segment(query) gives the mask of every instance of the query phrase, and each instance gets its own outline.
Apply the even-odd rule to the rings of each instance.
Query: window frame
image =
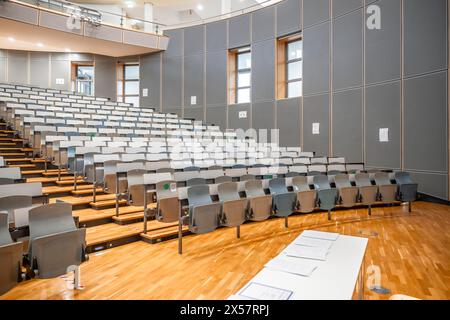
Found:
[[[240,56],[247,54],[250,54],[250,61],[252,60],[251,53],[251,49],[250,47],[242,48],[236,52],[236,62],[235,60],[236,69],[235,73],[236,73],[235,85],[236,91],[235,98],[236,98],[235,102],[236,104],[243,103],[251,103],[251,98],[252,88],[251,84],[252,76],[252,69],[251,65],[247,68],[239,68],[239,60]],[[250,78],[248,86],[239,86],[239,79],[241,74],[249,74]],[[239,94],[240,90],[245,90],[248,89],[249,91],[249,100],[244,102],[239,102]]]
[[[303,78],[302,76],[298,78],[290,79],[289,78],[289,67],[293,64],[297,62],[300,62],[303,67],[303,54],[301,58],[296,58],[290,59],[289,56],[289,45],[295,42],[299,42],[302,43],[302,38],[300,37],[301,38],[289,40],[285,42],[285,66],[286,70],[285,71],[286,78],[285,79],[286,84],[285,85],[285,91],[286,89],[285,96],[287,98],[295,98],[289,96],[289,84],[294,83],[300,83],[302,86]],[[302,97],[302,93],[300,96],[294,96],[297,97]]]
[[[72,90],[75,92],[86,95],[90,96],[94,96],[95,94],[95,63],[93,62],[72,62]],[[93,72],[93,76],[91,80],[79,80],[78,77],[78,71],[80,67],[92,67]],[[90,89],[91,93],[89,94],[84,93],[79,91],[78,88],[79,83],[89,83],[90,85]]]
[[[140,66],[139,62],[131,62],[129,63],[119,63],[118,70],[117,84],[119,87],[119,81],[121,84],[121,95],[117,94],[117,100],[125,103],[129,103],[130,102],[126,102],[126,98],[129,97],[140,98],[140,76],[137,78],[130,79],[126,79],[126,68],[129,67],[134,66],[139,68]],[[127,94],[126,91],[126,83],[128,82],[137,82],[138,84],[138,90],[137,94]]]

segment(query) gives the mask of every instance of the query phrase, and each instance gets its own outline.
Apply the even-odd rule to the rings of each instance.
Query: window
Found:
[[[302,84],[303,62],[302,60],[303,56],[302,39],[300,35],[294,35],[278,39],[277,48],[277,99],[298,97],[302,96]]]
[[[249,103],[251,100],[251,52],[249,46],[244,48],[236,49],[229,51],[228,60],[228,70],[229,98],[229,104],[242,103]]]
[[[72,87],[73,91],[86,95],[94,95],[94,67],[93,63],[72,63]]]
[[[139,64],[129,64],[119,63],[118,70],[117,95],[117,101],[121,102],[130,103],[135,106],[139,106],[139,96],[140,88],[139,79]]]
[[[286,95],[287,98],[298,97],[302,95],[302,42],[300,39],[286,43],[286,72],[287,76],[286,83],[287,81],[286,90],[287,90]]]

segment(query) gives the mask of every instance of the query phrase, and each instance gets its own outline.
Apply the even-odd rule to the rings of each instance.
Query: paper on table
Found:
[[[280,271],[297,275],[309,277],[312,273],[317,267],[315,264],[306,262],[292,261],[285,259],[281,258],[277,258],[268,262],[265,267],[272,270]]]
[[[252,282],[244,288],[238,296],[243,296],[248,298],[260,300],[288,300],[293,293],[292,291],[274,287],[261,284]]]
[[[327,257],[328,251],[328,250],[322,247],[313,247],[301,246],[293,244],[291,244],[283,251],[285,255],[301,258],[302,258],[325,261]]]
[[[333,243],[333,242],[329,240],[320,239],[316,238],[311,238],[305,237],[301,235],[302,236],[300,236],[294,240],[294,244],[303,246],[312,247],[321,247],[327,249],[328,251]]]
[[[304,237],[323,239],[326,240],[336,241],[339,235],[340,234],[336,233],[326,232],[310,230],[306,230],[300,235]]]

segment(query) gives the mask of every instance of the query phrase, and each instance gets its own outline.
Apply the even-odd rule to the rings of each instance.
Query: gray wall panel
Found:
[[[141,97],[140,101],[143,106],[156,108],[158,111],[160,106],[160,92],[161,58],[161,54],[159,53],[157,54],[145,55],[140,58],[140,81]],[[142,97],[142,89],[148,89],[148,97]]]
[[[227,48],[227,21],[220,21],[216,22],[210,23],[206,25],[206,52],[214,52],[228,49]]]
[[[245,46],[250,44],[250,20],[251,14],[244,14],[246,15],[241,15],[230,19],[229,22],[229,48],[235,48]]]
[[[304,21],[303,23],[305,28],[318,23],[328,20],[330,17],[329,0],[303,0],[303,8],[304,14],[303,12]]]
[[[204,55],[193,55],[191,56],[186,56],[184,64],[184,105],[188,108],[192,106],[204,106],[204,98],[203,94],[204,88]],[[195,95],[197,100],[195,105],[191,105],[191,97]]]
[[[362,9],[341,17],[333,22],[333,28],[333,89],[337,90],[362,85],[362,57],[363,53],[362,36],[362,25],[363,21],[362,16]]]
[[[95,56],[95,75],[94,79],[95,83],[95,95],[97,96],[109,98],[115,102],[117,98],[117,91],[116,70],[117,62],[115,58],[100,56]]]
[[[389,83],[367,87],[366,92],[365,127],[366,162],[367,166],[397,169],[401,167],[400,156],[401,152],[400,133],[401,120],[400,118],[401,104],[400,106],[401,94],[400,81],[392,83]],[[379,132],[380,128],[388,128],[388,142],[379,142]]]
[[[183,52],[183,29],[176,29],[174,30],[169,30],[164,32],[164,34],[168,36],[170,39],[169,44],[167,49],[164,53],[165,56],[170,57],[177,56],[181,56]]]
[[[268,102],[253,103],[252,108],[252,127],[256,129],[275,129],[275,103],[272,101]],[[271,131],[268,131],[269,136]]]
[[[363,112],[363,102],[362,89],[356,89],[333,94],[333,107],[332,111],[333,131],[332,135],[333,151],[333,156],[344,156],[348,162],[363,162],[363,130],[362,126]]]
[[[221,52],[211,53],[207,53],[206,58],[206,105],[227,105],[227,54],[226,50]]]
[[[280,146],[297,147],[301,146],[301,122],[302,124],[301,115],[301,100],[298,98],[293,98],[291,99],[285,99],[277,101],[277,117],[276,115],[277,123],[277,127],[279,130],[279,140]]]
[[[69,90],[71,86],[70,81],[70,72],[71,62],[67,60],[57,60],[55,61],[51,61],[51,87],[56,89],[65,90]],[[64,84],[60,85],[56,83],[56,79],[64,79]]]
[[[186,55],[199,54],[204,52],[204,45],[205,29],[204,25],[199,25],[201,26],[197,26],[186,28],[184,32],[184,54]]]
[[[277,5],[277,36],[283,36],[291,33],[300,31],[302,22],[301,21],[301,5],[302,0],[284,0]]]
[[[207,124],[212,125],[212,124],[217,125],[219,126],[222,131],[225,131],[227,127],[227,107],[208,107],[210,108],[206,108],[206,120]]]
[[[401,24],[400,0],[381,0],[376,3],[380,7],[382,14],[382,26],[381,30],[372,30],[366,29],[365,40],[366,47],[365,51],[366,57],[366,83],[373,83],[395,79],[399,79],[401,71]]]
[[[270,100],[273,100],[275,96],[275,89],[274,85],[275,81],[275,44],[274,40],[267,40],[253,44],[252,49],[252,101],[254,102]]]
[[[171,57],[163,56],[163,81],[162,90],[163,88],[162,104],[163,110],[166,108],[174,108],[182,106],[182,57]]]
[[[185,107],[184,110],[184,118],[189,118],[203,121],[204,119],[204,111],[203,107]]]
[[[30,84],[42,87],[48,87],[49,83],[49,61],[48,54],[46,54],[47,58],[48,59],[31,59],[30,62]]]
[[[26,84],[28,81],[28,53],[24,51],[9,51],[7,60],[8,66],[7,71],[8,69],[8,80],[9,82]]]
[[[304,98],[303,119],[303,149],[306,151],[314,151],[318,155],[329,155],[329,94],[324,95],[313,96]],[[312,134],[312,129],[313,123],[320,123],[320,127],[319,134]]]
[[[363,6],[363,0],[333,0],[333,17],[336,17],[352,11]]]
[[[233,129],[242,129],[246,130],[250,128],[251,114],[251,109],[249,104],[235,104],[237,105],[232,105],[228,106],[228,128]],[[247,118],[239,118],[239,112],[241,111],[246,111],[247,113]]]
[[[447,137],[447,84],[446,82],[447,72],[441,72],[406,80],[405,82],[404,101],[404,165],[406,169],[437,171],[446,172],[448,164],[447,159],[448,146]]]
[[[408,76],[442,69],[447,67],[447,20],[446,16],[447,10],[447,0],[429,0],[425,1],[419,0],[409,0],[404,2],[404,39],[405,75]]]
[[[275,6],[270,6],[265,8],[258,10],[253,13],[252,20],[252,41],[255,42],[275,38]]]
[[[303,91],[305,95],[329,91],[329,75],[330,43],[329,39],[330,35],[330,23],[325,23],[305,30],[304,33],[303,48],[304,46],[303,55],[304,59],[303,66],[303,75],[304,79],[303,84]]]
[[[419,184],[418,191],[430,195],[443,199],[448,199],[448,179],[447,175],[424,173],[410,172],[412,177],[413,181]]]
[[[0,58],[0,81],[6,81],[7,77],[6,73],[7,67],[7,59],[5,58]]]

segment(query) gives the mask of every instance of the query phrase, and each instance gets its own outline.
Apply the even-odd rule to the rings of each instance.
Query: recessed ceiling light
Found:
[[[14,42],[16,40],[12,37],[8,37],[8,39],[10,42]]]
[[[126,1],[125,3],[128,9],[129,8],[133,8],[135,5],[136,4],[132,1]]]
[[[43,47],[44,45],[41,43],[40,43],[35,44],[39,47]]]
[[[201,11],[205,8],[204,7],[202,4],[198,4],[197,7],[198,10]]]
[[[71,50],[67,48],[66,47],[65,52],[71,52]]]

